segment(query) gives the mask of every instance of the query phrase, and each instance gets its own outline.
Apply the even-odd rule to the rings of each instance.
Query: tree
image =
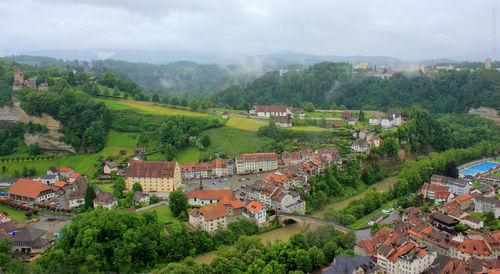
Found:
[[[112,72],[105,72],[102,76],[100,82],[103,85],[111,88],[115,87],[116,84],[118,79],[116,77]]]
[[[387,154],[387,156],[392,157],[397,156],[399,151],[399,146],[396,141],[393,137],[387,137],[383,142],[381,146],[381,152],[385,154]]]
[[[444,173],[443,175],[448,177],[457,178],[458,178],[459,174],[458,168],[457,167],[455,161],[451,161],[446,163]]]
[[[113,184],[113,195],[119,198],[123,198],[123,192],[124,192],[126,188],[125,187],[125,183],[123,177],[119,177],[118,180],[117,178]]]
[[[339,110],[347,110],[347,107],[345,105],[341,105],[339,108]]]
[[[158,94],[156,93],[154,94],[153,95],[151,101],[154,102],[158,103],[159,101],[160,103],[160,99]]]
[[[28,151],[29,155],[36,156],[34,155],[39,155],[41,153],[41,149],[38,142],[36,142],[32,144],[28,147]]]
[[[201,143],[205,148],[209,146],[211,142],[209,136],[205,134],[201,139]]]
[[[360,122],[364,122],[365,120],[365,115],[363,111],[361,109],[359,115],[359,120]]]
[[[193,98],[189,101],[189,106],[191,110],[195,111],[198,110],[199,106],[199,104],[198,100],[197,100]]]
[[[140,183],[135,182],[132,187],[132,191],[135,193],[136,192],[141,192],[143,191],[142,186]]]
[[[306,273],[310,272],[312,269],[312,262],[307,251],[306,251],[302,249],[298,250],[295,256],[295,263],[297,267],[297,269],[305,272]]]
[[[310,102],[306,104],[304,108],[305,111],[309,112],[313,112],[315,109],[314,105],[312,105],[314,104]]]
[[[93,208],[93,200],[97,197],[96,194],[95,190],[93,186],[93,184],[88,184],[87,186],[85,198],[85,206],[87,209],[92,208]]]
[[[333,102],[330,108],[330,110],[335,110],[339,107],[334,103]]]
[[[323,252],[325,256],[325,259],[329,262],[330,262],[343,250],[337,245],[336,241],[332,240],[331,240],[323,246]]]
[[[179,105],[179,101],[176,97],[172,97],[171,101],[170,101],[172,105]]]
[[[364,170],[363,172],[362,179],[367,185],[372,185],[376,180],[375,175],[373,169],[370,165],[367,165]]]
[[[153,194],[150,198],[150,205],[155,204],[159,202],[159,200],[158,196],[154,195]]]
[[[181,103],[180,101],[180,106],[186,107],[187,105],[188,107],[188,100],[186,98],[182,98]]]
[[[179,190],[172,191],[169,196],[169,206],[174,216],[178,216],[182,213],[187,211],[188,205],[188,200],[186,194],[181,190],[183,189],[177,189]]]
[[[455,230],[458,232],[464,231],[465,228],[463,224],[461,223],[459,223],[455,225]]]

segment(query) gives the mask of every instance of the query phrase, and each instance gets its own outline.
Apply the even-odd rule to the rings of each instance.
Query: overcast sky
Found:
[[[323,55],[376,55],[391,56],[409,60],[464,56],[482,52],[490,53],[492,49],[492,9],[494,0],[385,0],[381,1],[359,0],[328,1],[312,0],[295,1],[251,0],[246,1],[234,0],[156,0],[5,0],[0,0],[0,54],[29,50],[107,48],[128,49],[166,49],[241,55],[265,54],[280,51],[287,51]]]

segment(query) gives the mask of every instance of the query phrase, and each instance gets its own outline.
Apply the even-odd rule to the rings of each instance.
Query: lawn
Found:
[[[314,126],[293,126],[290,128],[286,128],[288,129],[300,131],[310,131],[317,132],[324,131],[328,131],[328,129]]]
[[[97,185],[102,191],[112,193],[113,189],[113,184],[99,184]]]
[[[47,169],[53,166],[57,167],[70,166],[78,172],[91,176],[93,176],[101,163],[98,163],[98,159],[101,155],[104,158],[111,156],[117,159],[122,159],[134,153],[139,134],[137,133],[122,133],[111,130],[108,133],[108,137],[105,148],[100,152],[92,154],[78,153],[70,155],[56,155],[54,159],[48,160],[42,160],[14,162],[0,162],[0,166],[5,166],[6,168],[2,175],[9,176],[14,176],[16,171],[20,174],[22,170],[23,166],[25,166],[29,169],[34,167],[36,170],[36,175],[40,175],[45,174]],[[121,151],[125,150],[125,155],[121,155]]]
[[[17,220],[15,221],[23,222],[27,220],[28,219],[25,215],[25,212],[27,211],[18,210],[4,205],[0,205],[0,212],[5,212],[9,215],[12,220]],[[31,217],[30,218],[31,220]]]
[[[233,127],[233,128],[245,130],[250,131],[258,131],[259,128],[263,126],[267,126],[268,125],[268,121],[260,121],[256,120],[237,117],[232,117],[227,121],[226,126]]]
[[[180,165],[181,164],[188,162],[198,162],[203,152],[197,148],[195,147],[187,147],[177,153],[177,154],[176,158]]]
[[[223,127],[211,129],[203,132],[208,135],[211,141],[210,145],[208,146],[208,150],[212,152],[220,152],[233,155],[245,153],[253,153],[261,151],[264,146],[273,142],[271,139],[257,136],[255,132],[233,128],[234,127],[223,126]]]
[[[500,176],[500,171],[493,174],[495,176]]]
[[[341,117],[341,113],[333,112],[307,112],[305,116],[307,117],[314,118],[339,118]]]
[[[164,224],[167,223],[179,223],[180,221],[176,218],[175,218],[167,205],[163,204],[160,205],[149,209],[148,209],[142,212],[147,212],[156,211],[159,221]]]
[[[387,209],[392,207],[396,204],[397,200],[393,200],[388,202],[384,204],[378,209],[363,217],[359,219],[354,223],[349,225],[350,228],[355,229],[360,229],[364,228],[369,227],[368,223],[372,217],[382,212],[383,209]]]
[[[125,100],[121,99],[98,98],[94,98],[97,102],[102,102],[109,108],[113,110],[130,110],[140,114],[163,115],[176,115],[199,116],[210,116],[207,113],[195,112],[184,109],[179,108],[175,108],[169,107],[147,102]]]

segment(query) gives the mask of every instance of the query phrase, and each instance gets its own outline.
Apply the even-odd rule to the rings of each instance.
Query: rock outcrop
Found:
[[[44,152],[61,154],[74,153],[74,149],[69,145],[59,140],[64,136],[64,135],[58,131],[61,127],[61,123],[45,113],[40,116],[30,116],[20,107],[20,103],[17,98],[13,98],[13,107],[7,106],[0,107],[0,129],[7,129],[16,124],[17,123],[27,123],[31,122],[35,124],[40,124],[48,128],[48,133],[25,133],[24,138],[25,144],[28,146],[34,143],[38,142],[39,146]]]

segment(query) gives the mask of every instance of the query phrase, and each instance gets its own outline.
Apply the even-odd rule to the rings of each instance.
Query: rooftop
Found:
[[[8,190],[9,195],[15,195],[35,199],[39,196],[41,192],[52,190],[50,187],[41,182],[27,179],[23,178],[21,178],[14,184],[10,187],[9,192]]]
[[[175,168],[177,163],[173,161],[137,161],[133,160],[125,173],[125,177],[140,177],[163,178],[172,178],[175,172]]]

